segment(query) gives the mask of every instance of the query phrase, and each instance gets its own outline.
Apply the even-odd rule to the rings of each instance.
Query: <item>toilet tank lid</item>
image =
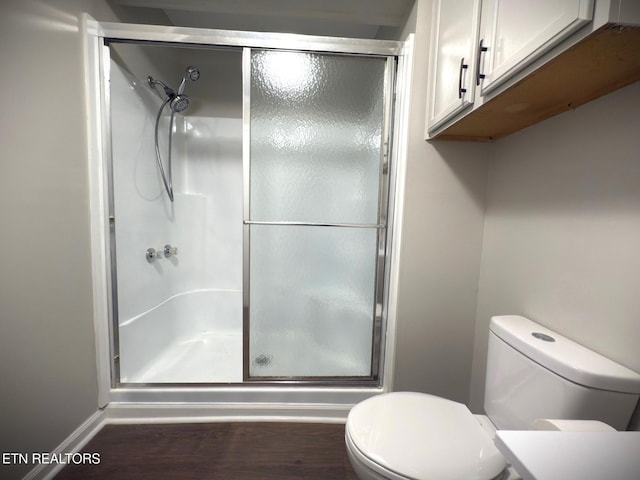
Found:
[[[518,315],[492,316],[490,324],[490,331],[524,355],[555,373],[578,384],[588,387],[611,391],[640,394],[640,374],[633,371],[569,339],[526,318]]]

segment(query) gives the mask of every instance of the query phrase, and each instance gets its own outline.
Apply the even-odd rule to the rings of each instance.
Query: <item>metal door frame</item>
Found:
[[[343,390],[348,395],[360,396],[368,391],[377,392],[388,389],[392,379],[392,368],[385,364],[385,359],[394,349],[399,244],[393,237],[399,235],[402,201],[396,202],[396,191],[403,192],[408,114],[408,97],[413,55],[413,35],[406,42],[310,36],[304,35],[214,30],[193,28],[98,22],[85,13],[81,19],[85,65],[85,96],[87,111],[88,148],[90,183],[94,315],[100,406],[105,406],[111,401],[139,401],[142,387],[149,387],[148,392],[168,401],[175,398],[185,402],[192,396],[197,397],[210,391],[232,396],[245,391],[247,386],[258,386],[265,382],[248,382],[225,387],[218,384],[187,384],[121,385],[117,378],[117,294],[113,262],[115,245],[111,238],[113,228],[110,160],[111,156],[108,75],[109,61],[108,42],[121,42],[177,45],[193,48],[260,48],[393,57],[394,69],[387,67],[385,86],[388,102],[385,111],[385,124],[388,146],[384,150],[387,180],[381,183],[388,199],[386,207],[379,209],[386,228],[378,240],[379,254],[376,279],[375,334],[377,345],[372,358],[376,379],[367,383],[325,380],[295,381],[281,380],[281,384],[300,383],[315,386],[328,385],[346,387],[357,385],[360,393],[351,389]],[[389,330],[389,310],[395,310],[391,313],[393,328]],[[335,395],[335,389],[329,389],[327,395]],[[307,395],[309,390],[301,390],[301,395]],[[396,82],[402,82],[396,91]],[[393,149],[394,142],[400,146]]]
[[[380,150],[380,172],[378,198],[378,221],[374,224],[325,223],[278,221],[257,221],[251,219],[250,205],[251,185],[250,176],[251,148],[251,51],[265,49],[245,47],[243,53],[243,195],[243,373],[243,381],[251,384],[285,382],[289,384],[360,385],[378,386],[380,381],[380,372],[384,358],[382,349],[383,329],[386,323],[385,307],[386,287],[385,269],[387,253],[387,241],[389,221],[389,194],[390,170],[395,167],[391,161],[393,106],[397,65],[397,59],[395,55],[348,53],[342,52],[294,49],[290,48],[273,50],[339,55],[359,57],[364,56],[385,59],[382,130]],[[377,254],[375,259],[374,302],[372,309],[372,340],[371,376],[271,376],[251,377],[250,372],[250,293],[251,261],[250,230],[251,225],[275,225],[377,229]]]

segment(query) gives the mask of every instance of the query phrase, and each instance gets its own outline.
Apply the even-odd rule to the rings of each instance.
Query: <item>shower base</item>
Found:
[[[185,340],[177,341],[169,345],[161,351],[157,355],[148,365],[137,374],[121,380],[126,383],[238,383],[243,381],[242,362],[242,332],[205,332]]]

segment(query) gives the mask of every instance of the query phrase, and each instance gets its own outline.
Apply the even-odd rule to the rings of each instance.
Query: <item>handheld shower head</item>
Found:
[[[178,89],[178,95],[181,95],[184,91],[186,84],[186,80],[194,81],[198,80],[200,76],[200,72],[196,67],[192,66],[188,66],[185,71],[185,73]]]
[[[161,105],[156,116],[155,127],[155,146],[157,163],[164,186],[170,200],[174,201],[172,178],[172,165],[171,161],[172,141],[172,137],[175,113],[182,112],[188,108],[190,101],[189,97],[184,94],[187,79],[194,81],[198,80],[200,73],[196,67],[188,66],[185,71],[184,75],[178,88],[177,92],[161,81],[154,79],[150,74],[147,78],[147,82],[150,87],[158,93],[158,85],[162,87],[166,96]],[[167,157],[167,173],[161,156],[158,139],[158,133],[160,120],[164,109],[168,105],[171,111],[169,122],[169,135]]]
[[[184,78],[187,78],[192,81],[196,81],[198,80],[200,76],[200,72],[199,71],[196,67],[192,66],[188,66],[185,70]]]

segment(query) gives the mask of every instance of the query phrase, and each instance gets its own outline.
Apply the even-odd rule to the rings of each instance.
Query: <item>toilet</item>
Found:
[[[412,392],[391,392],[370,398],[354,406],[348,416],[345,429],[345,439],[348,456],[359,480],[481,480],[518,478],[494,444],[495,431],[543,429],[586,431],[626,428],[640,396],[640,375],[522,316],[505,315],[493,317],[490,323],[484,405],[486,415],[473,415],[464,404],[427,394]]]

